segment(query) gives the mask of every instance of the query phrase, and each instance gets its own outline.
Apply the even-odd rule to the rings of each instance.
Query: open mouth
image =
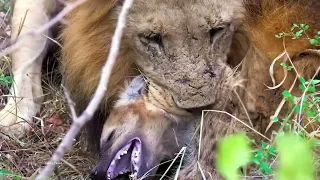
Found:
[[[123,175],[128,174],[131,178],[136,179],[141,165],[141,152],[142,148],[140,139],[136,138],[130,141],[122,148],[118,151],[111,161],[107,171],[107,175],[106,175],[108,180],[113,180]]]

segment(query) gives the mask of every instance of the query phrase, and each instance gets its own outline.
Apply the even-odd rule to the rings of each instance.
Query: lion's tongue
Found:
[[[107,172],[107,178],[109,179],[113,179],[120,175],[130,172],[132,173],[131,177],[136,177],[139,170],[140,164],[141,144],[140,140],[135,139],[131,141],[128,144],[118,151],[114,157],[114,159],[112,160]]]

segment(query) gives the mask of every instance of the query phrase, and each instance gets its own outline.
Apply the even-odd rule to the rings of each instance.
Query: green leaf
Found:
[[[301,84],[300,83],[299,88],[301,91],[305,91],[306,88],[305,85]]]
[[[262,150],[258,150],[254,156],[254,160],[255,160],[259,162],[255,164],[260,164],[261,161],[264,157],[264,151]]]
[[[3,177],[9,174],[9,175],[13,173],[7,169],[3,168],[0,170],[0,177]]]
[[[299,78],[299,81],[304,84],[306,81],[301,75]]]
[[[279,39],[280,37],[281,39],[281,35],[277,34],[274,36]]]
[[[296,113],[299,113],[302,112],[300,113],[304,112],[305,108],[305,105],[298,105],[296,109],[295,110]]]
[[[307,93],[312,93],[316,92],[316,88],[313,86],[309,86],[307,90]]]
[[[3,168],[0,170],[0,179],[5,178],[12,177],[12,180],[21,180],[22,178],[18,176],[13,175],[13,174],[10,170]]]
[[[320,83],[320,80],[315,79],[311,81],[312,86],[313,85],[316,85]]]
[[[267,143],[263,142],[262,141],[261,147],[265,150],[269,148],[269,145]]]
[[[309,25],[305,25],[303,28],[305,31],[309,29],[310,26]]]
[[[270,166],[267,162],[263,162],[260,164],[260,168],[265,174],[269,174],[272,173],[272,170]]]
[[[310,39],[309,42],[310,40],[310,44],[315,45],[317,44],[317,40],[315,39]]]
[[[309,118],[311,118],[315,117],[316,113],[314,110],[310,109],[307,114],[308,119]]]
[[[291,71],[293,68],[293,66],[288,66],[287,69],[289,71]]]
[[[284,136],[276,138],[276,142],[279,158],[279,165],[276,174],[277,180],[315,180],[315,168],[312,155],[312,150],[314,143],[310,141],[305,140],[298,136],[289,134]]]
[[[287,67],[286,63],[284,62],[283,61],[280,65],[283,67]]]
[[[250,142],[248,138],[243,134],[233,134],[235,135],[231,135],[227,136],[220,141],[218,142],[217,149],[217,158],[216,162],[217,164],[217,168],[223,177],[224,177],[228,180],[240,180],[240,178],[238,174],[238,171],[239,167],[243,166],[250,162],[251,154]]]
[[[286,123],[284,127],[285,130],[290,130],[291,127],[290,124]]]
[[[303,30],[300,30],[296,32],[295,35],[297,37],[301,37],[303,32]]]
[[[270,154],[276,157],[277,155],[276,151],[277,151],[275,146],[271,146],[269,152]]]
[[[278,122],[279,120],[279,118],[278,117],[274,117],[273,120],[273,122]]]
[[[282,91],[284,92],[282,93],[284,97],[288,98],[293,96],[291,94],[289,91],[285,90],[286,91]]]

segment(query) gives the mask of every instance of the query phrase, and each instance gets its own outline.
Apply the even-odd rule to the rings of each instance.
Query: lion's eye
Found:
[[[225,29],[225,27],[218,27],[210,29],[209,33],[210,37],[210,43],[214,43],[213,42],[216,37],[217,36],[221,34],[221,31],[222,33]]]

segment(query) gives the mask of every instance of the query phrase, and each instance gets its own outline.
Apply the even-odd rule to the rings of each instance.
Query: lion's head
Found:
[[[181,1],[155,0],[150,1],[140,0],[136,0],[133,5],[128,18],[124,41],[132,55],[130,59],[134,60],[144,74],[171,92],[175,102],[180,108],[192,108],[204,106],[214,103],[216,98],[215,95],[221,81],[226,75],[225,71],[231,70],[227,65],[227,55],[233,38],[234,32],[238,24],[237,18],[241,18],[241,5],[240,1],[229,0],[225,1],[209,0],[202,1],[188,0]]]

